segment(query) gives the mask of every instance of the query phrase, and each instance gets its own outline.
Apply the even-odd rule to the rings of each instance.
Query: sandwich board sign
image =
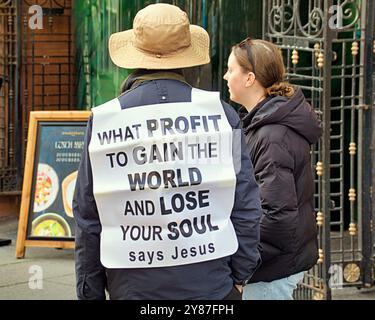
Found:
[[[74,221],[72,203],[77,174],[83,148],[87,121],[91,113],[90,111],[37,111],[30,114],[28,137],[21,203],[16,250],[16,258],[23,258],[25,254],[25,247],[31,247],[74,248]]]

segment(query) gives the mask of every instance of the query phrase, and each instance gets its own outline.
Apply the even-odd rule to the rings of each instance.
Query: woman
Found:
[[[233,47],[228,62],[228,70],[224,77],[228,84],[231,100],[242,105],[239,111],[254,168],[255,175],[260,188],[263,213],[261,220],[261,248],[262,263],[245,287],[243,298],[253,300],[274,299],[281,300],[292,299],[293,292],[299,282],[303,279],[304,271],[309,270],[317,261],[318,256],[316,220],[314,215],[313,198],[314,189],[310,155],[310,146],[318,141],[322,132],[321,124],[312,108],[307,102],[300,89],[295,89],[284,81],[285,69],[280,49],[268,41],[247,39]]]

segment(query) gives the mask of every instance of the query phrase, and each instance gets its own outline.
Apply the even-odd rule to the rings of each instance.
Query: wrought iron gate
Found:
[[[265,38],[278,44],[282,49],[286,64],[286,74],[289,81],[300,86],[311,104],[321,116],[324,126],[324,132],[321,141],[312,149],[311,156],[316,174],[315,185],[315,200],[316,216],[319,232],[319,259],[317,264],[305,277],[304,282],[296,292],[296,299],[331,299],[331,289],[347,286],[367,287],[372,285],[374,280],[372,273],[373,268],[372,211],[372,141],[372,110],[374,101],[372,81],[375,45],[373,41],[374,25],[374,2],[370,0],[310,0],[306,1],[294,0],[266,0],[264,4],[263,33]]]
[[[16,7],[14,1],[0,1],[0,80],[2,83],[0,90],[0,190],[3,192],[10,192],[14,190],[19,186],[19,182],[17,178],[17,170],[16,166],[17,160],[18,148],[15,137],[19,129],[16,119],[18,116],[18,111],[15,107],[17,104],[16,98],[18,90],[18,82],[16,44],[16,38],[15,36],[17,28],[16,23]]]
[[[21,188],[24,155],[25,155],[29,113],[33,110],[59,110],[76,109],[75,102],[75,87],[73,43],[71,27],[71,1],[61,0],[0,0],[0,77],[5,84],[0,92],[0,194],[7,194],[19,193]],[[29,21],[36,12],[28,9],[37,4],[42,11],[42,29],[30,27]]]

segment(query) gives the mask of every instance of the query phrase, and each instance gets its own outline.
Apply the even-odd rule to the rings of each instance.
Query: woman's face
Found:
[[[227,81],[228,89],[229,87],[230,99],[233,101],[240,104],[245,104],[241,101],[245,99],[246,85],[248,79],[248,73],[245,72],[239,64],[235,56],[232,51],[228,59],[228,69],[223,78]]]

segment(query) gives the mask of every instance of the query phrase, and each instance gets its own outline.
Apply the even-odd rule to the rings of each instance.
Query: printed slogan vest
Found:
[[[228,122],[220,100],[219,93],[192,89],[192,102],[159,104],[122,109],[117,98],[93,109],[93,125],[89,151],[92,168],[94,194],[102,226],[100,255],[102,264],[108,268],[138,268],[174,266],[201,262],[228,256],[236,252],[238,243],[230,217],[234,202],[236,180],[232,151],[232,128]]]

